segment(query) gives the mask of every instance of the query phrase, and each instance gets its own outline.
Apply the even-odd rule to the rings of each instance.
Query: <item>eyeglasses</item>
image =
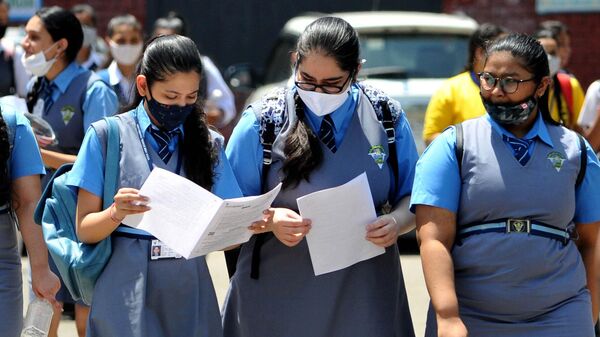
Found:
[[[303,90],[310,91],[315,91],[319,87],[324,93],[331,94],[337,94],[342,92],[347,83],[353,76],[353,72],[350,72],[348,78],[343,82],[341,86],[337,86],[329,84],[320,85],[311,82],[299,81],[295,81],[295,85],[299,88]]]
[[[520,83],[531,81],[536,78],[532,78],[524,80],[513,79],[509,77],[505,78],[497,78],[486,72],[478,73],[482,89],[489,91],[493,90],[498,83],[500,88],[503,92],[507,94],[511,94],[517,91]]]

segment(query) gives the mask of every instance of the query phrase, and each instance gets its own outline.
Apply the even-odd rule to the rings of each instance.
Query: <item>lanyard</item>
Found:
[[[139,140],[143,149],[150,171],[152,171],[154,166],[154,165],[148,151],[139,123],[139,118],[138,120],[137,112],[135,112],[135,122]],[[182,157],[183,157],[181,153],[178,153],[178,159],[175,173],[179,175],[180,173],[182,162]]]

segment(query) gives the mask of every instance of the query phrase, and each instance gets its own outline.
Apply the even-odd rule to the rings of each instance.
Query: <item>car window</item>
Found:
[[[361,34],[361,55],[366,61],[363,65],[362,75],[372,78],[445,78],[450,77],[462,71],[467,61],[468,47],[468,36],[440,34]]]

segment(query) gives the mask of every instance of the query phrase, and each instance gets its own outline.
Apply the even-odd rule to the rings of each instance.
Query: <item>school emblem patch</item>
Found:
[[[74,116],[75,108],[71,105],[66,105],[62,107],[60,111],[62,116],[62,119],[65,125],[67,125],[73,117]]]
[[[381,170],[385,162],[386,156],[383,146],[379,145],[373,145],[375,146],[371,146],[370,151],[369,149],[368,155],[372,157],[374,161],[379,167]]]
[[[560,171],[566,158],[560,153],[555,151],[551,151],[547,156],[547,159],[551,162],[552,166],[556,169],[557,172],[561,172]]]

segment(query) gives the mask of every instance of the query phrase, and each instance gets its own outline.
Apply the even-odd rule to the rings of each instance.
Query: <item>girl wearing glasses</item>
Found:
[[[600,214],[599,203],[600,165],[591,148],[573,132],[552,121],[547,110],[547,89],[550,84],[548,59],[541,45],[534,38],[521,34],[512,34],[493,42],[487,48],[484,69],[480,75],[482,100],[488,114],[447,130],[431,144],[417,164],[411,208],[416,213],[417,227],[424,272],[432,303],[427,322],[426,336],[593,336],[594,319],[598,317],[592,260]],[[574,242],[578,232],[581,256]]]
[[[224,333],[226,337],[277,336],[414,336],[396,244],[397,236],[412,228],[412,218],[407,210],[417,152],[409,125],[404,114],[395,101],[388,102],[397,114],[394,139],[398,154],[396,162],[377,161],[369,153],[374,148],[368,139],[377,138],[386,156],[388,150],[387,137],[362,86],[355,82],[360,69],[359,42],[356,31],[346,22],[338,18],[323,17],[310,24],[299,38],[296,51],[297,61],[294,70],[295,86],[279,90],[278,100],[257,102],[245,111],[230,140],[226,151],[244,195],[255,195],[282,182],[284,187],[273,204],[275,208],[265,211],[265,220],[254,223],[251,227],[256,234],[250,241],[242,246],[236,272],[232,279],[224,314]],[[305,237],[311,227],[311,221],[298,215],[296,198],[315,191],[344,184],[366,170],[375,205],[380,210],[387,199],[394,207],[390,213],[379,217],[373,223],[365,224],[365,239],[387,249],[384,254],[341,270],[318,276],[314,275]],[[263,167],[263,144],[260,139],[270,131],[260,129],[278,121],[283,123],[272,145],[272,164]],[[266,107],[282,108],[281,120],[277,117],[266,119],[261,115]],[[391,165],[398,167],[398,180],[392,173]]]

